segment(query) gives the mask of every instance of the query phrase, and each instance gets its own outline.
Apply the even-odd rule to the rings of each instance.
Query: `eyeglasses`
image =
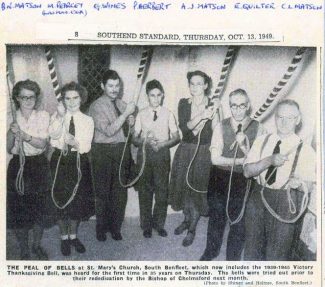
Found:
[[[36,96],[28,96],[30,97],[26,96],[19,96],[18,98],[25,102],[29,101],[30,100],[35,101],[36,100]]]
[[[239,105],[235,104],[231,104],[230,107],[232,110],[237,110],[239,108],[241,110],[243,110],[247,108],[247,104],[241,104]]]
[[[282,116],[276,115],[277,118],[281,120],[287,120],[292,121],[296,119],[297,119],[298,116]]]

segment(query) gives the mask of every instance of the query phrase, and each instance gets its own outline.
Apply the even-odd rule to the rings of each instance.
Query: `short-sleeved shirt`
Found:
[[[45,111],[39,111],[33,110],[29,118],[27,119],[24,118],[20,110],[18,110],[16,119],[19,126],[22,131],[33,137],[37,138],[48,139],[48,130],[49,126],[50,118],[49,114]],[[26,156],[32,156],[41,154],[45,149],[40,149],[33,146],[27,142],[23,142],[23,146],[24,152]],[[19,148],[19,144],[16,139],[14,145],[11,151],[12,154],[18,154]]]
[[[273,151],[278,141],[281,140],[280,148],[280,154],[286,155],[289,151],[288,160],[283,165],[277,168],[276,181],[271,185],[266,185],[266,187],[273,189],[280,189],[286,183],[289,178],[292,168],[297,148],[301,140],[295,133],[283,139],[281,139],[277,134],[273,134],[268,138],[261,155],[261,150],[266,138],[269,135],[263,135],[256,139],[244,162],[244,166],[249,163],[255,163],[273,154]],[[302,148],[300,152],[296,168],[294,175],[304,181],[314,182],[316,177],[316,156],[314,150],[308,144],[303,144]],[[267,172],[267,168],[259,176],[255,177],[259,184],[265,185],[265,176]]]
[[[87,153],[90,151],[93,137],[94,133],[94,123],[92,118],[79,111],[73,114],[67,112],[63,118],[57,118],[56,113],[51,117],[51,121],[49,129],[49,133],[51,138],[50,141],[51,145],[54,147],[62,150],[65,145],[65,138],[69,131],[69,126],[72,115],[75,128],[75,138],[79,144],[79,150],[80,154]],[[71,151],[76,151],[76,149],[72,148]]]
[[[109,126],[117,120],[118,116],[117,112],[111,99],[107,96],[103,95],[91,104],[89,111],[89,115],[93,118],[95,126],[94,143],[108,143],[117,144],[115,143],[125,142],[126,139],[122,128],[114,132]],[[117,107],[122,114],[126,108],[126,103],[120,99],[115,99]]]
[[[150,106],[140,111],[136,119],[135,128],[135,135],[141,135],[141,137],[145,137],[148,132],[152,134],[158,141],[166,141],[170,139],[170,133],[177,133],[178,129],[174,115],[167,108],[160,106],[154,110]],[[157,118],[154,122],[154,111],[156,111]]]

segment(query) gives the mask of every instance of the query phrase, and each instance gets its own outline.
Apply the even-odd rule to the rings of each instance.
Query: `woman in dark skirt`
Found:
[[[57,111],[52,117],[49,129],[51,146],[55,148],[51,158],[50,165],[53,183],[52,184],[52,199],[55,206],[57,219],[61,234],[61,251],[64,256],[71,255],[71,245],[75,248],[77,252],[82,253],[86,251],[85,247],[77,236],[77,232],[78,226],[81,220],[88,220],[94,213],[94,199],[88,155],[90,149],[94,131],[94,123],[92,118],[84,114],[80,110],[80,105],[86,102],[87,98],[87,91],[81,86],[75,82],[71,82],[63,87],[61,91],[62,98],[58,106]]]
[[[191,98],[185,98],[180,100],[178,107],[179,126],[183,136],[182,140],[175,154],[172,167],[171,175],[169,201],[172,207],[175,211],[183,210],[184,216],[184,221],[175,229],[174,233],[178,235],[188,230],[187,234],[183,241],[183,246],[188,246],[192,244],[195,237],[196,226],[201,215],[208,215],[208,209],[206,193],[199,191],[206,191],[208,183],[211,162],[209,149],[210,145],[213,128],[219,120],[215,112],[216,105],[208,108],[208,97],[211,87],[211,78],[202,71],[194,71],[187,74]],[[190,163],[195,153],[198,142],[198,137],[200,130],[202,130],[197,154],[190,168],[188,176],[189,182],[186,181],[186,177]]]
[[[20,248],[20,260],[30,260],[30,255],[28,241],[28,233],[31,228],[33,231],[33,236],[32,251],[39,260],[47,260],[48,256],[40,245],[43,233],[44,206],[45,196],[49,186],[49,168],[47,160],[44,154],[48,140],[49,114],[44,111],[37,111],[36,109],[40,102],[40,88],[37,83],[29,80],[17,82],[13,89],[13,99],[17,109],[15,122],[11,123],[10,128],[7,134],[7,151],[13,156],[9,163],[7,173],[7,228],[15,230],[15,234]],[[20,159],[19,153],[25,160],[25,164]],[[23,184],[17,184],[20,177]],[[23,177],[18,176],[19,172]]]

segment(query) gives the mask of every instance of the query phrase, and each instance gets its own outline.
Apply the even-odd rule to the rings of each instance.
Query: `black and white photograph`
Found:
[[[317,164],[321,152],[317,150],[320,131],[319,50],[315,47],[255,45],[98,45],[34,45],[6,44],[7,124],[6,145],[7,153],[6,170],[6,261],[182,261],[317,261],[317,203],[320,199]]]

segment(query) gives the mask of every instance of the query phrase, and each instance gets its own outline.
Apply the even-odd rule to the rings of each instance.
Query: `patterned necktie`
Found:
[[[128,129],[127,122],[125,121],[122,126],[123,133],[125,137],[127,137],[128,131]],[[112,101],[116,112],[117,113],[117,117],[118,117],[122,114],[118,108],[117,106],[116,99]]]
[[[121,113],[117,106],[116,100],[114,100],[112,101],[115,109],[118,117],[122,114]]]
[[[75,136],[75,126],[73,117],[72,115],[70,120],[69,127],[69,133],[74,136]],[[70,151],[71,151],[72,146],[70,144],[68,147],[69,152]]]
[[[266,175],[265,176],[265,180],[267,180],[267,183],[268,185],[272,185],[276,180],[276,176],[277,170],[274,169],[277,167],[273,166],[270,166],[267,171]],[[273,151],[273,154],[276,154],[280,153],[280,148],[281,140],[279,140],[276,145]],[[271,175],[271,177],[269,178],[270,175]],[[272,173],[272,175],[270,174]],[[268,180],[267,179],[270,178]]]
[[[237,128],[237,130],[236,134],[237,134],[242,131],[242,124],[239,124]]]
[[[157,116],[157,111],[153,111],[154,113],[153,121],[156,121],[158,117]]]

